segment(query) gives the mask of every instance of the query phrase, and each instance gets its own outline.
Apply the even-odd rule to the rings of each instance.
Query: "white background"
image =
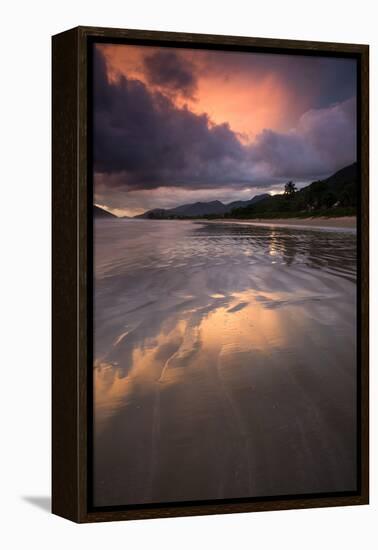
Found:
[[[341,508],[111,523],[79,526],[49,514],[47,510],[50,491],[50,133],[50,35],[78,25],[87,25],[344,42],[370,43],[371,49],[371,212],[377,212],[376,152],[377,114],[377,28],[373,1],[305,0],[216,1],[141,0],[127,1],[104,0],[51,2],[38,0],[2,3],[0,111],[1,167],[0,259],[1,295],[0,310],[2,344],[0,389],[1,431],[0,540],[4,539],[3,548],[123,548],[263,548],[318,549],[339,548],[376,548],[378,523],[377,504],[377,416],[378,402],[374,364],[378,350],[372,333],[372,402],[371,503],[369,507]],[[378,235],[378,224],[373,216],[371,229],[372,255],[371,323],[374,331],[377,319],[377,260],[374,248]]]

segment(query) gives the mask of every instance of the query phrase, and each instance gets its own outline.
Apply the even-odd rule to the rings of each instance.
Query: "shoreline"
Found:
[[[284,226],[290,226],[302,228],[333,229],[348,229],[355,230],[357,227],[357,220],[356,216],[347,216],[343,217],[337,217],[331,218],[321,217],[299,218],[280,218],[268,219],[264,218],[248,219],[247,220],[232,218],[228,219],[206,220],[206,223],[229,223],[233,224],[250,225]]]

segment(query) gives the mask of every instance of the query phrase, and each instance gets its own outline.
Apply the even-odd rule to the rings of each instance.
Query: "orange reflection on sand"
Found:
[[[104,423],[109,419],[122,407],[127,405],[134,392],[148,391],[160,376],[166,361],[166,356],[174,347],[180,348],[185,328],[185,321],[180,321],[170,330],[166,330],[163,324],[160,334],[153,338],[148,338],[133,348],[130,365],[125,365],[120,362],[108,363],[104,361],[95,362],[94,375],[94,393],[96,420],[96,429],[101,429]],[[122,336],[115,339],[114,343],[116,347],[122,340]]]
[[[201,333],[205,349],[209,347],[216,351],[219,356],[229,354],[250,353],[252,358],[254,352],[269,352],[273,346],[284,345],[286,337],[283,324],[277,309],[267,309],[255,299],[261,295],[251,292],[233,294],[234,300],[229,307],[222,307],[212,312],[201,324]],[[271,293],[265,294],[262,299],[274,301],[279,298]]]
[[[162,322],[160,333],[155,336],[133,344],[130,365],[98,363],[94,370],[96,427],[100,430],[117,411],[131,402],[134,398],[158,388],[162,391],[167,385],[193,383],[193,378],[215,368],[221,369],[232,368],[232,378],[239,379],[243,370],[253,368],[256,356],[260,361],[262,356],[269,356],[272,352],[289,346],[285,309],[266,307],[283,299],[279,293],[259,293],[249,291],[232,294],[228,299],[223,295],[213,294],[214,308],[202,315],[201,308],[186,310],[187,318]],[[296,311],[296,316],[300,315],[300,311]],[[115,345],[121,339],[115,339]],[[217,300],[221,304],[217,308]],[[128,368],[127,374],[123,368]]]
[[[112,417],[127,400],[130,387],[129,385],[130,381],[128,377],[120,377],[119,372],[116,365],[103,362],[97,362],[94,368],[94,392],[96,429],[101,429],[103,422]]]

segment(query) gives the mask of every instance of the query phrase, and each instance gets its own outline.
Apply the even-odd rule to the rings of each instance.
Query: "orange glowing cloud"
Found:
[[[293,100],[292,91],[280,77],[272,72],[263,76],[254,74],[253,70],[247,71],[236,68],[225,72],[208,71],[215,53],[198,50],[174,50],[182,61],[190,64],[197,79],[197,88],[193,98],[178,93],[170,97],[178,107],[186,106],[196,114],[206,113],[212,122],[218,124],[228,123],[232,130],[238,134],[241,141],[246,142],[253,140],[255,136],[265,128],[273,128],[278,131],[283,131],[289,128],[293,117],[293,106],[298,107],[298,102]],[[140,80],[150,88],[169,94],[170,91],[150,82],[145,68],[145,59],[164,49],[149,46],[117,45],[99,45],[106,60],[109,81],[116,81],[122,75],[130,79]],[[221,52],[223,56],[233,54]]]
[[[203,77],[199,79],[199,102],[192,107],[195,112],[206,112],[215,123],[220,124],[227,121],[232,129],[242,135],[243,140],[249,141],[265,128],[283,129],[286,121],[286,109],[289,102],[289,95],[283,84],[276,79],[273,74],[259,82],[253,82],[251,78],[242,77],[227,80],[215,78],[209,78]]]

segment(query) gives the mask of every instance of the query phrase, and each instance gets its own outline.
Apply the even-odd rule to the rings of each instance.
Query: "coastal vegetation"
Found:
[[[352,216],[356,214],[357,202],[357,174],[356,163],[337,172],[327,179],[314,182],[298,191],[292,181],[286,183],[282,194],[274,195],[247,207],[234,209],[230,214],[226,214],[225,217],[246,219],[261,218],[279,218],[325,216],[331,217]]]

